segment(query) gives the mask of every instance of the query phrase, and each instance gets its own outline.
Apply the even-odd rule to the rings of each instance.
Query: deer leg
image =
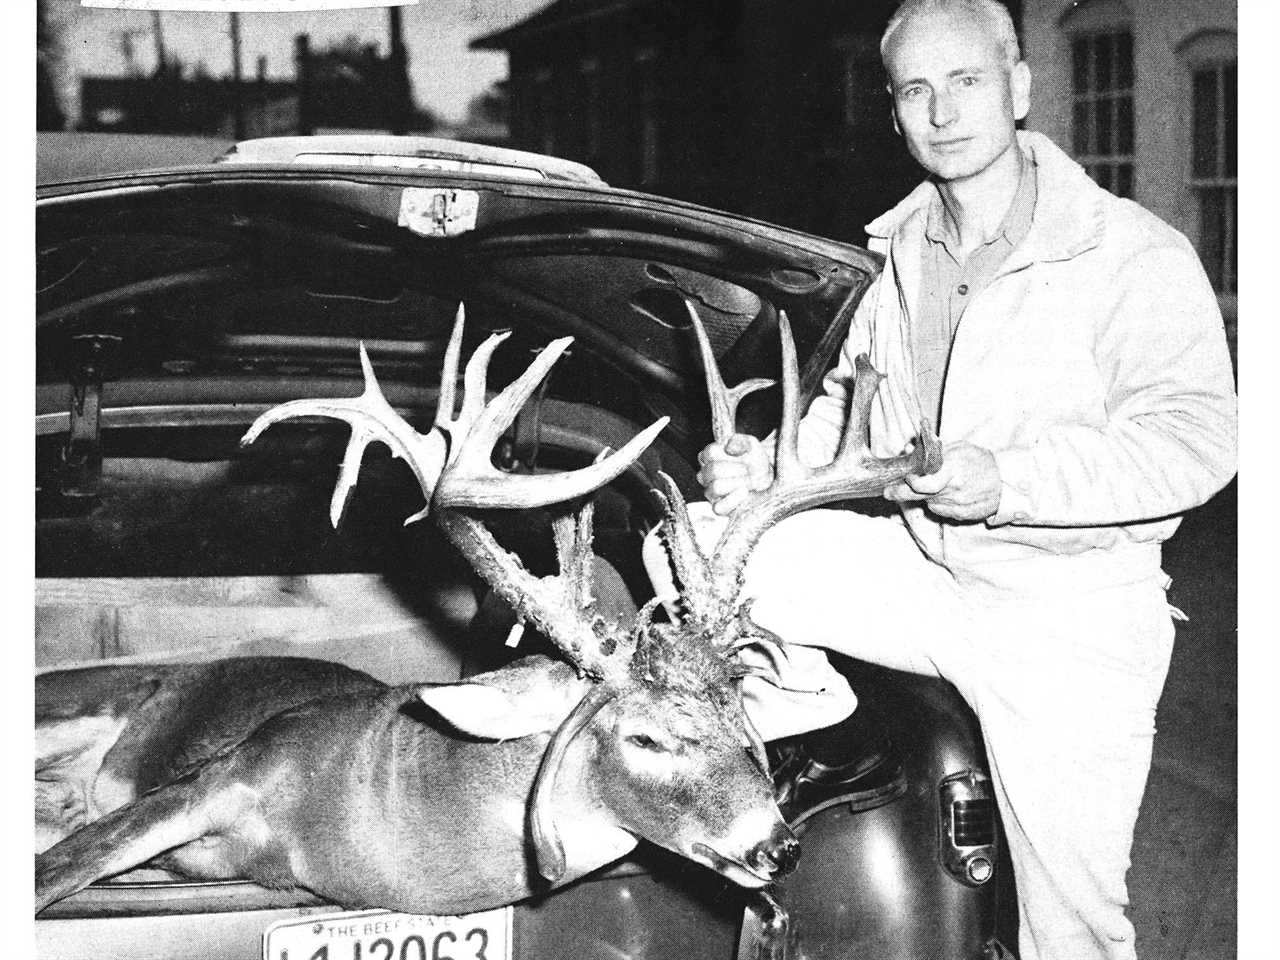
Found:
[[[36,857],[36,913],[102,878],[119,874],[169,851],[233,826],[246,812],[251,800],[246,790],[236,788],[234,784],[210,785],[198,772],[146,794],[131,803],[83,827]]]

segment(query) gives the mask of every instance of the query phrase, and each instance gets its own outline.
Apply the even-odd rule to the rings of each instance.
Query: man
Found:
[[[1178,526],[1177,514],[1205,502],[1235,471],[1235,400],[1229,358],[1215,298],[1188,241],[1151,214],[1098,188],[1074,162],[1043,136],[1014,130],[1029,109],[1031,80],[1006,9],[994,0],[907,0],[889,24],[881,44],[896,128],[929,179],[866,229],[886,265],[859,307],[841,358],[802,423],[801,453],[812,465],[832,459],[858,353],[866,352],[886,378],[871,412],[872,445],[879,457],[899,453],[929,417],[944,443],[944,466],[933,476],[911,476],[883,492],[901,505],[901,520],[874,519],[847,511],[811,511],[784,521],[763,537],[746,571],[754,618],[786,639],[952,680],[981,720],[1020,897],[1020,960],[1078,960],[1135,957],[1125,883],[1134,826],[1150,763],[1155,711],[1174,640],[1159,546]],[[714,513],[724,516],[773,476],[768,445],[741,436],[703,451],[700,478]],[[717,518],[702,514],[702,530],[711,536]]]

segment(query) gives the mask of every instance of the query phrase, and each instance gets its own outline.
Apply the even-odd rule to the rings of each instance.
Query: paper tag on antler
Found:
[[[525,627],[523,622],[517,621],[511,628],[506,639],[505,644],[508,648],[513,648],[517,647],[524,633]]]

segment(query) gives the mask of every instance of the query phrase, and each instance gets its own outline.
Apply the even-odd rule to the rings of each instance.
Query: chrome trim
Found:
[[[420,341],[292,334],[229,334],[220,339],[224,350],[251,352],[258,356],[279,352],[297,353],[308,352],[338,355],[350,355],[353,363],[362,342],[371,357],[384,356],[414,358],[442,353],[442,347]]]
[[[260,414],[277,405],[279,401],[223,404],[165,404],[110,407],[101,410],[101,426],[103,430],[208,427],[246,427]],[[596,440],[569,426],[558,424],[554,419],[541,425],[541,443],[544,447],[576,451],[589,460],[609,445],[606,440]],[[661,469],[661,460],[650,450],[627,468],[621,476],[646,488],[653,487],[655,470]],[[37,437],[68,433],[70,417],[65,409],[57,412],[36,414],[35,431]],[[419,415],[422,410],[392,404],[398,415],[407,419]],[[332,421],[320,416],[299,418],[296,422],[321,424]],[[626,421],[611,414],[620,424]],[[601,423],[608,424],[610,417],[604,417]]]
[[[346,165],[373,167],[420,166],[435,160],[445,172],[482,172],[517,178],[536,178],[603,185],[603,178],[589,166],[562,158],[508,148],[433,137],[375,134],[333,134],[325,135],[265,137],[240,141],[214,162],[227,164],[292,163],[339,166]]]
[[[148,428],[206,426],[228,426],[247,425],[258,415],[275,405],[271,403],[220,404],[202,404],[197,406],[180,404],[105,408],[101,411],[102,428]],[[38,414],[35,419],[37,436],[64,433],[69,430],[69,415],[64,412]]]

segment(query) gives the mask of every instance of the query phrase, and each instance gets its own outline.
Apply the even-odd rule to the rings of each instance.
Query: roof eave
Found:
[[[571,12],[558,12],[567,4],[557,3],[538,12],[523,21],[498,31],[478,37],[469,42],[468,47],[473,50],[508,50],[517,45],[551,35],[563,30],[619,13],[649,3],[653,0],[617,0],[588,9]]]

